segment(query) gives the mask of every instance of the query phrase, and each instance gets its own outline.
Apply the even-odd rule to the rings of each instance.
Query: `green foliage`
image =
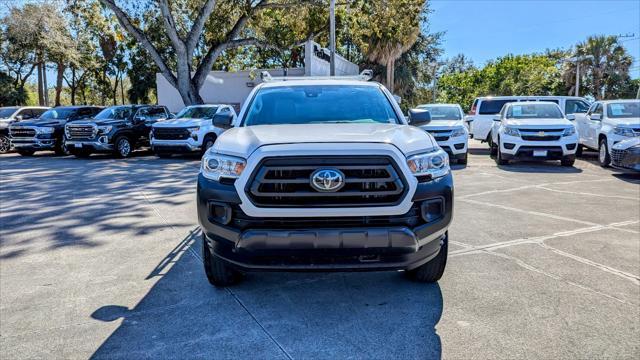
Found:
[[[21,89],[14,86],[14,79],[6,73],[0,71],[0,106],[7,106],[18,105],[22,104],[26,102],[27,96],[26,92],[24,88]]]

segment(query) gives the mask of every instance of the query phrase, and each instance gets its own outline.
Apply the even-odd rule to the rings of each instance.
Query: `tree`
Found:
[[[353,17],[356,23],[352,25],[355,33],[353,37],[357,45],[369,60],[382,65],[386,66],[386,84],[390,91],[394,92],[395,88],[394,76],[395,72],[395,61],[411,48],[419,37],[421,21],[425,18],[427,11],[426,0],[397,0],[377,1],[357,0],[353,7],[358,16]]]
[[[112,11],[120,24],[150,55],[167,81],[178,90],[185,105],[203,102],[199,93],[214,63],[223,51],[241,46],[262,45],[260,41],[244,31],[247,23],[259,10],[271,7],[283,7],[285,3],[266,0],[230,0],[224,1],[206,0],[199,6],[182,2],[170,2],[166,0],[158,0],[157,4],[162,20],[164,33],[170,41],[175,68],[171,67],[168,59],[163,57],[138,18],[134,18],[123,9],[128,8],[116,5],[115,0],[100,0],[101,3]],[[214,21],[233,19],[231,26],[218,28],[202,43],[204,28],[210,18]],[[215,11],[223,8],[227,10],[219,16],[211,16]],[[203,45],[197,57],[195,52],[199,44]]]

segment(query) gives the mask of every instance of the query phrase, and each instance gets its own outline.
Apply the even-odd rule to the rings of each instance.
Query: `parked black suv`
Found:
[[[13,146],[20,155],[27,156],[33,155],[36,151],[47,150],[54,150],[57,155],[62,155],[66,154],[64,140],[64,128],[66,123],[78,120],[89,118],[100,112],[101,108],[96,106],[67,106],[52,108],[43,113],[40,117],[32,121],[23,121],[13,124],[9,127],[10,138]]]
[[[125,105],[106,108],[89,121],[85,121],[69,123],[65,129],[66,144],[70,152],[78,157],[87,157],[96,152],[111,152],[120,157],[128,157],[134,149],[149,145],[149,136],[152,124],[158,121],[173,117],[166,107],[153,105]]]

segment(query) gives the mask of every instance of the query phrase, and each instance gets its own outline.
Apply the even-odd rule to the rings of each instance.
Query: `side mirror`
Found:
[[[15,118],[16,121],[22,121],[23,119],[23,115],[17,115]]]
[[[172,113],[170,113],[168,117],[168,119],[176,119],[176,115]]]
[[[217,114],[214,116],[212,121],[214,126],[225,129],[228,129],[232,127],[233,120],[234,118],[232,114],[230,113],[227,113],[223,114]]]
[[[415,126],[419,126],[420,125],[429,123],[431,120],[431,116],[429,111],[424,109],[410,109],[408,115],[408,123]]]
[[[573,114],[569,114],[566,116],[567,120],[571,121],[575,121],[576,120],[576,116]]]
[[[601,121],[602,119],[602,115],[600,114],[591,114],[590,117],[591,120],[597,121]]]
[[[466,117],[465,120],[465,122],[470,123],[474,121],[473,117]]]
[[[499,122],[501,121],[501,117],[500,115],[496,115],[493,117],[493,121]]]
[[[135,123],[144,122],[146,120],[145,117],[141,116],[135,116],[133,120]]]

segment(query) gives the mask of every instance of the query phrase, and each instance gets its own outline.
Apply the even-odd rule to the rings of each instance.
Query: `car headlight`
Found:
[[[575,134],[576,132],[575,128],[574,126],[570,126],[572,127],[565,128],[563,132],[562,136],[570,136]]]
[[[449,158],[447,153],[439,148],[430,152],[411,156],[407,160],[407,164],[412,173],[417,177],[421,176],[430,175],[432,179],[444,176],[449,173],[450,169],[449,164]]]
[[[616,127],[613,132],[617,135],[630,137],[639,136],[640,136],[640,134],[636,134],[633,130],[632,128]]]
[[[200,127],[190,127],[186,129],[192,133],[196,133],[195,132],[199,131]]]
[[[246,165],[246,160],[236,157],[220,154],[213,152],[207,152],[202,159],[201,168],[201,172],[206,178],[217,181],[221,178],[238,178],[242,173]]]
[[[107,134],[111,131],[113,127],[111,125],[108,125],[104,126],[98,126],[98,132],[101,134]]]
[[[507,135],[516,137],[520,137],[520,134],[518,129],[517,128],[509,127],[504,127],[504,134]]]
[[[50,134],[54,132],[56,130],[52,127],[39,127],[35,129],[38,134]]]
[[[457,137],[466,135],[466,132],[464,127],[459,127],[461,128],[455,128],[452,132],[450,136],[453,137]]]

